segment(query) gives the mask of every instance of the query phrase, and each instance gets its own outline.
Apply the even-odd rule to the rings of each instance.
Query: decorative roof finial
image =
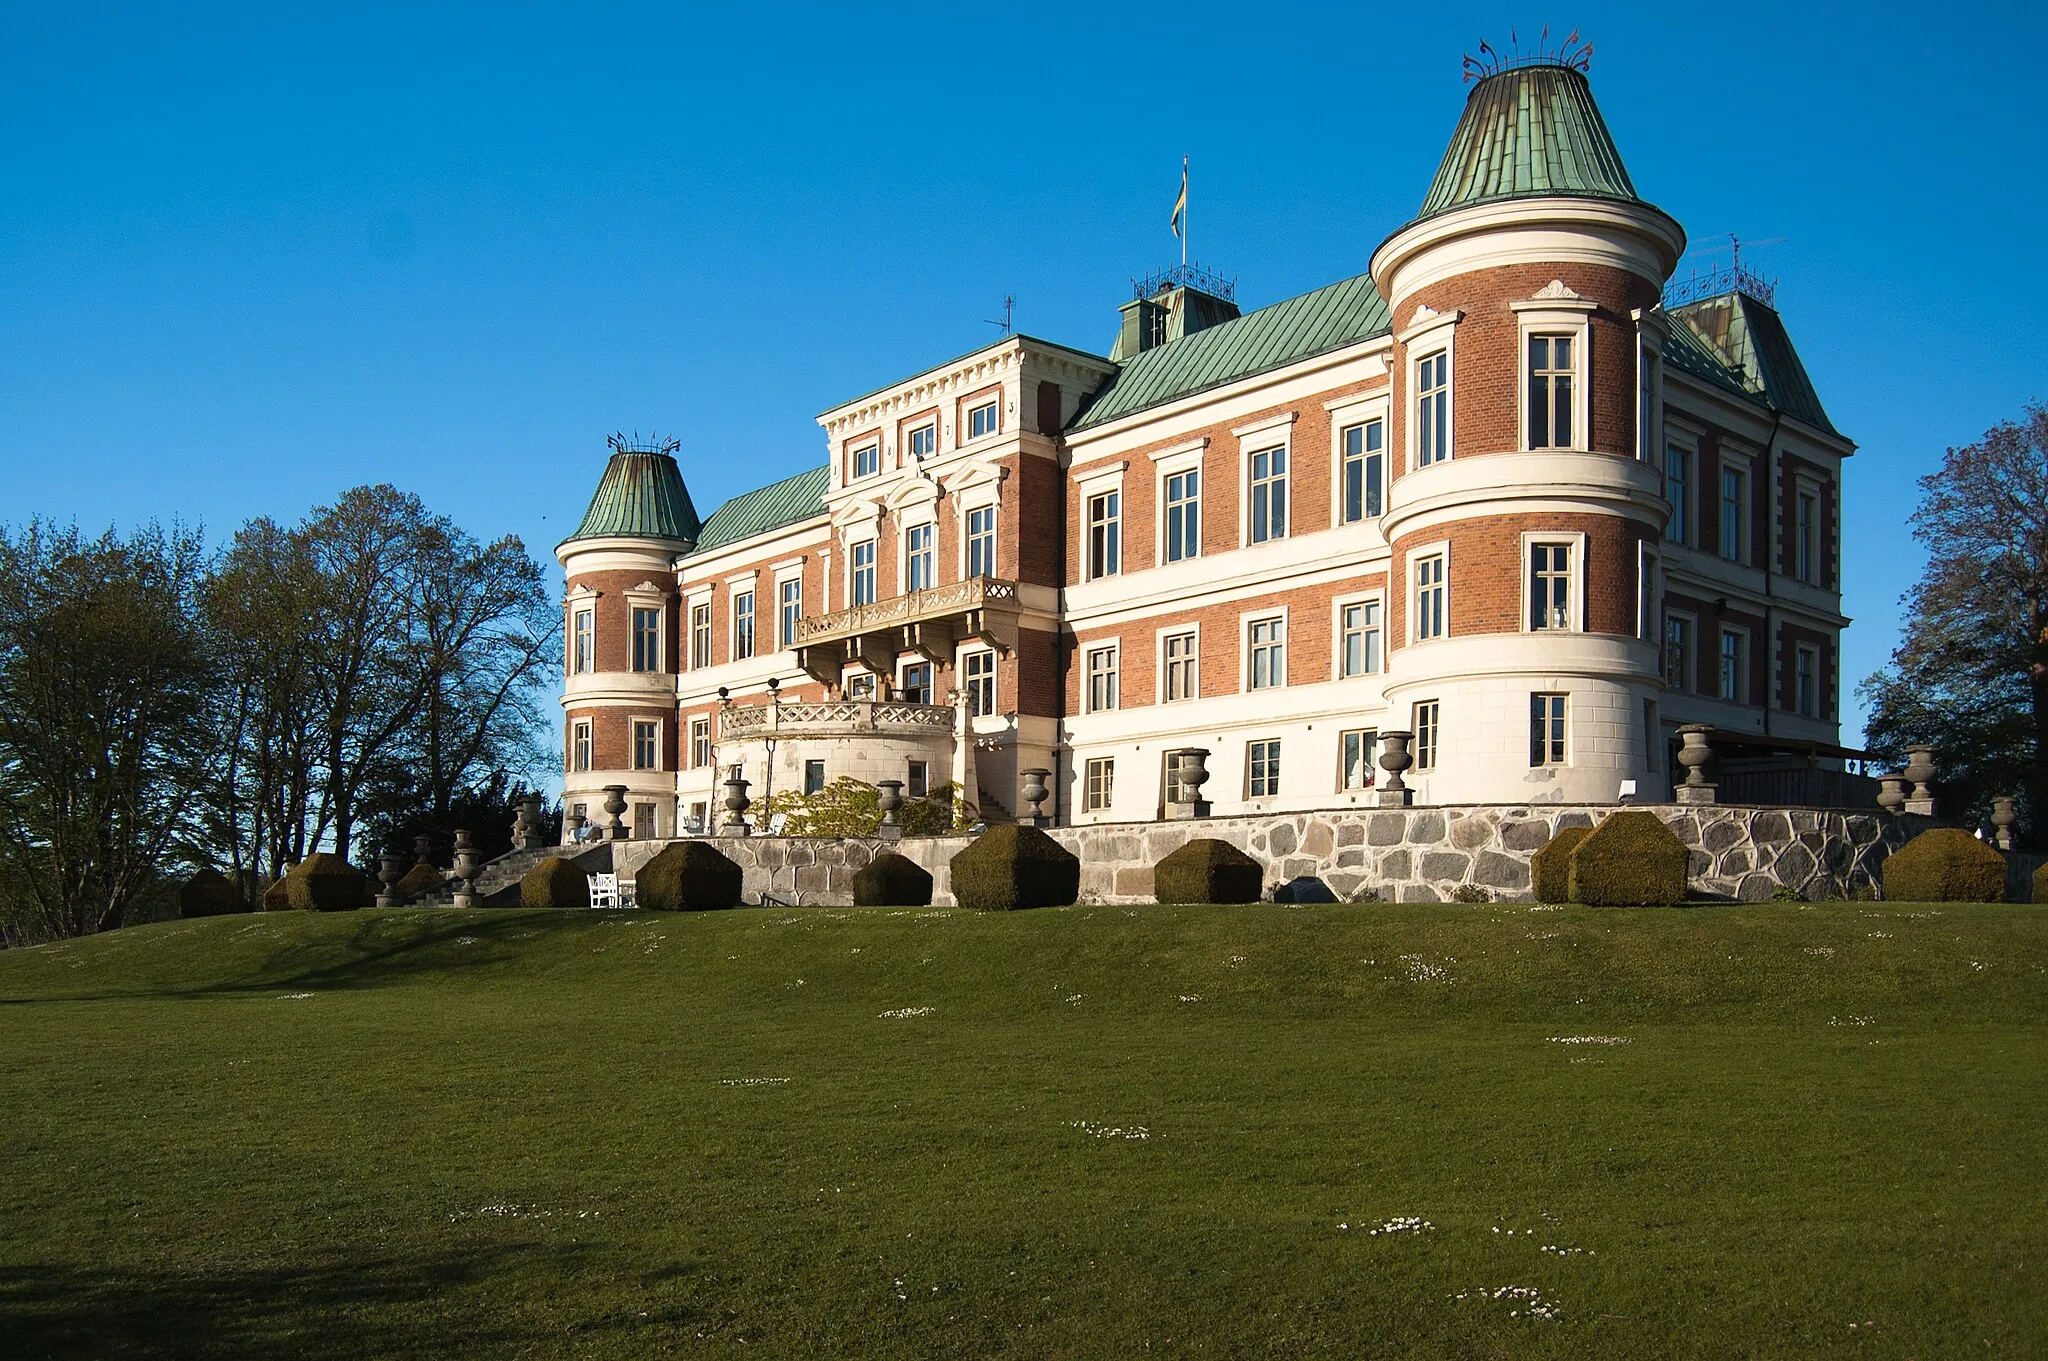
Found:
[[[1563,66],[1583,73],[1588,71],[1593,50],[1593,43],[1580,41],[1579,31],[1575,29],[1559,45],[1553,46],[1548,42],[1548,29],[1545,25],[1534,48],[1526,52],[1520,49],[1517,30],[1510,28],[1510,53],[1499,53],[1483,40],[1478,45],[1479,59],[1465,53],[1462,59],[1462,82],[1467,83],[1488,78],[1514,68],[1542,65]]]
[[[637,431],[630,437],[621,432],[615,432],[607,438],[608,446],[617,453],[653,453],[673,456],[680,448],[680,440],[673,437],[664,437],[651,433],[643,438]]]

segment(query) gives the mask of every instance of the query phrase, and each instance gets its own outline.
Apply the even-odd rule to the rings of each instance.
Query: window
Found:
[[[573,622],[573,650],[572,667],[574,673],[580,674],[592,671],[594,663],[594,612],[588,608],[574,611]]]
[[[869,444],[853,451],[853,476],[857,479],[872,476],[879,472],[879,444]]]
[[[1415,635],[1418,641],[1426,641],[1446,636],[1446,563],[1442,553],[1419,558],[1415,565]]]
[[[1528,338],[1527,413],[1528,449],[1573,448],[1572,424],[1575,338],[1561,335],[1533,335]]]
[[[1812,584],[1815,580],[1815,568],[1817,560],[1816,541],[1818,514],[1817,496],[1802,490],[1796,497],[1795,536],[1795,576],[1802,582]]]
[[[1639,350],[1638,458],[1647,463],[1653,461],[1657,442],[1656,415],[1656,381],[1658,357],[1652,349],[1645,347]]]
[[[1285,621],[1284,616],[1251,621],[1248,627],[1249,657],[1248,688],[1255,690],[1282,687],[1286,682],[1285,645]]]
[[[821,793],[826,788],[826,762],[820,759],[807,759],[804,764],[803,793],[807,796]]]
[[[690,765],[694,770],[711,766],[713,761],[711,738],[711,722],[707,716],[690,720]]]
[[[1199,469],[1169,474],[1165,479],[1165,530],[1164,561],[1176,563],[1199,555],[1200,532]]]
[[[751,658],[754,654],[754,592],[746,591],[733,596],[732,615],[733,638],[732,659],[737,660]]]
[[[919,662],[904,667],[901,674],[901,684],[898,698],[905,702],[927,704],[932,703],[933,666],[928,662]]]
[[[1340,733],[1340,790],[1357,791],[1373,788],[1376,778],[1375,767],[1378,733],[1371,730],[1349,730]]]
[[[1114,769],[1113,758],[1089,758],[1085,764],[1083,812],[1105,811],[1111,806],[1113,797]]]
[[[778,583],[779,628],[778,641],[781,647],[787,648],[796,646],[798,639],[798,625],[802,615],[802,584],[800,579],[789,579]]]
[[[1532,630],[1564,630],[1570,627],[1570,602],[1571,590],[1570,547],[1564,544],[1537,543],[1531,545],[1530,575],[1530,601],[1528,627]]]
[[[1667,541],[1682,545],[1688,542],[1689,510],[1689,491],[1691,484],[1691,451],[1676,445],[1667,446],[1665,464],[1665,497],[1672,507],[1665,531]]]
[[[1744,703],[1744,653],[1745,635],[1739,630],[1723,629],[1720,636],[1718,695],[1721,699]]]
[[[660,625],[661,613],[658,608],[636,608],[632,612],[632,669],[636,672],[655,672],[661,670]]]
[[[1440,721],[1439,700],[1419,701],[1413,706],[1414,770],[1423,771],[1435,768],[1437,761]]]
[[[1276,797],[1279,792],[1281,742],[1277,739],[1253,740],[1247,744],[1247,797],[1253,799]]]
[[[691,664],[694,669],[712,665],[712,606],[708,601],[692,606]]]
[[[996,711],[996,654],[991,651],[979,650],[967,653],[963,659],[963,669],[970,716],[980,717],[993,715]]]
[[[1252,453],[1249,467],[1249,542],[1258,544],[1287,536],[1288,497],[1287,486],[1288,449],[1283,446]]]
[[[873,701],[876,693],[875,676],[866,672],[857,672],[848,678],[846,692],[849,699],[855,701]]]
[[[1668,687],[1681,693],[1693,690],[1693,620],[1682,616],[1666,615],[1664,632],[1664,675]]]
[[[1793,705],[1798,714],[1808,717],[1818,717],[1818,682],[1819,656],[1817,648],[1801,645],[1796,648]]]
[[[1418,466],[1427,466],[1450,457],[1448,418],[1448,352],[1440,351],[1422,358],[1417,365],[1416,425]]]
[[[970,409],[968,415],[969,439],[977,439],[995,433],[998,427],[998,405],[994,400]]]
[[[1340,678],[1353,678],[1377,672],[1381,669],[1381,640],[1380,601],[1374,600],[1342,605],[1340,631]]]
[[[929,792],[929,763],[924,760],[912,760],[908,761],[905,792],[909,797],[920,798],[928,797]]]
[[[906,590],[911,591],[927,590],[934,585],[933,570],[933,525],[925,524],[907,529],[905,537]]]
[[[709,806],[706,802],[697,801],[690,804],[689,821],[689,828],[692,833],[700,834],[707,828],[709,815]]]
[[[868,540],[851,546],[850,580],[851,604],[855,606],[874,604],[876,599],[875,584],[875,541]]]
[[[929,457],[936,451],[936,424],[929,424],[910,431],[908,437],[908,451],[915,460],[921,461]]]
[[[635,803],[634,808],[634,816],[630,825],[631,835],[637,839],[652,839],[658,837],[657,814],[656,805],[651,803]]]
[[[1720,535],[1720,556],[1732,562],[1741,562],[1745,559],[1747,495],[1747,472],[1743,469],[1725,466],[1721,472]]]
[[[1561,765],[1566,763],[1567,695],[1559,693],[1532,693],[1530,709],[1530,766],[1535,767]]]
[[[1198,693],[1197,658],[1196,654],[1198,635],[1194,630],[1167,635],[1163,641],[1164,687],[1162,698],[1165,703],[1194,698]]]
[[[586,772],[592,768],[592,726],[590,720],[579,720],[572,725],[572,750],[571,763],[573,771]]]
[[[1120,492],[1112,491],[1088,497],[1088,527],[1086,577],[1091,580],[1118,573],[1120,569]]]
[[[1341,477],[1340,522],[1347,525],[1382,515],[1384,429],[1381,420],[1345,427],[1341,435]]]
[[[1118,707],[1119,647],[1112,645],[1088,649],[1086,656],[1086,712],[1114,710]]]
[[[636,770],[654,770],[659,768],[658,749],[659,725],[656,721],[636,720],[632,723],[632,768]]]
[[[1162,777],[1163,803],[1176,804],[1195,802],[1199,797],[1199,790],[1186,782],[1183,778],[1181,759],[1177,753],[1169,751],[1162,754]]]
[[[995,538],[996,510],[992,505],[971,509],[967,514],[966,549],[966,576],[970,579],[994,576],[996,572],[995,555]]]

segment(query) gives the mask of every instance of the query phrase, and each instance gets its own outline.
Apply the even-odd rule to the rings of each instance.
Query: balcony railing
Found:
[[[846,662],[859,662],[879,677],[891,674],[900,651],[912,651],[941,666],[950,665],[959,641],[975,638],[1006,651],[1016,646],[1020,609],[1018,585],[1011,581],[982,577],[913,592],[798,621],[795,643],[799,665],[811,676],[826,685],[838,685]]]
[[[897,733],[923,735],[952,732],[957,714],[952,706],[905,702],[867,701],[826,701],[822,702],[791,702],[738,706],[726,710],[721,717],[721,732],[724,739],[744,741],[769,737],[860,735]]]
[[[849,638],[883,629],[958,615],[987,608],[1017,605],[1017,587],[1014,582],[982,577],[918,591],[799,620],[795,641],[800,646]]]

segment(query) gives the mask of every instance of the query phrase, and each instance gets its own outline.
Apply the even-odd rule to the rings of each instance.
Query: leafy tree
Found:
[[[780,790],[769,797],[761,825],[777,814],[789,815],[783,832],[793,836],[873,837],[882,822],[879,789],[851,777],[839,777],[814,794]],[[951,783],[934,788],[926,798],[905,797],[896,817],[903,831],[907,835],[935,835],[963,829],[974,821],[974,808],[960,798],[960,785]]]
[[[2002,422],[1972,446],[1948,449],[1940,469],[1920,479],[1923,500],[1909,522],[1930,556],[1922,577],[1902,600],[1907,626],[1889,667],[1864,681],[1861,692],[1872,714],[1865,739],[1871,750],[1898,762],[1908,741],[1938,745],[1939,793],[1947,813],[1982,818],[1993,795],[2020,794],[2024,828],[2037,843],[2048,808],[2048,408],[2035,403],[2020,422]]]

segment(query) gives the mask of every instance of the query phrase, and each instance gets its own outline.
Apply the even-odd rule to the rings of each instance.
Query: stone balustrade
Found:
[[[730,741],[746,741],[771,737],[784,738],[851,736],[880,734],[951,735],[958,716],[953,706],[891,701],[842,700],[733,706],[720,715],[721,738]]]

